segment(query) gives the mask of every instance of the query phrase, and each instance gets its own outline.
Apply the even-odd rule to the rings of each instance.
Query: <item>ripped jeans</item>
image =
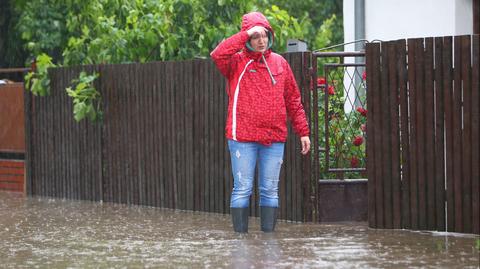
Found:
[[[280,172],[283,161],[284,147],[284,143],[272,143],[272,145],[268,146],[253,142],[239,142],[232,140],[228,140],[228,145],[230,152],[234,184],[231,199],[230,207],[235,208],[245,208],[249,206],[249,199],[251,195],[253,187],[253,182],[255,174],[255,167],[258,160],[258,182],[260,197],[260,206],[274,207],[278,207],[278,187]]]

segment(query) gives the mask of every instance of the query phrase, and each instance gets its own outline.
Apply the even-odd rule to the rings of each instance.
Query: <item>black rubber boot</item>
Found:
[[[261,226],[261,230],[264,232],[273,232],[275,228],[277,217],[277,207],[265,207],[261,206],[260,208]]]
[[[231,212],[233,225],[234,231],[240,233],[248,233],[248,229],[249,207],[245,208],[231,208]]]

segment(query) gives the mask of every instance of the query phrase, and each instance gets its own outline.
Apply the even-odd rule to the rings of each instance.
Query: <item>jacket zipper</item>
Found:
[[[232,111],[232,134],[233,140],[237,141],[236,134],[236,130],[237,124],[236,120],[237,106],[239,90],[240,82],[247,68],[253,61],[253,59],[251,59],[246,65],[244,68],[244,69],[239,77],[235,91],[234,95],[234,99]]]

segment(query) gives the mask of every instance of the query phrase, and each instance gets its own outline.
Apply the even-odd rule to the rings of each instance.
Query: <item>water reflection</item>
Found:
[[[141,267],[162,268],[166,267],[195,268],[199,267],[228,268],[293,268],[297,267],[318,268],[403,268],[408,267],[479,268],[479,251],[475,249],[475,241],[479,236],[438,233],[368,229],[365,224],[352,223],[338,224],[302,224],[279,222],[276,233],[268,234],[260,232],[260,224],[258,218],[250,218],[250,234],[233,234],[229,215],[177,211],[147,207],[129,206],[114,204],[58,200],[46,198],[27,198],[17,194],[0,192],[0,251],[1,267],[22,268],[42,267],[53,268],[122,268]]]

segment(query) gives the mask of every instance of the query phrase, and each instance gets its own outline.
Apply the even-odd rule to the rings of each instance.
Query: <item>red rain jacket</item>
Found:
[[[211,56],[217,67],[228,80],[227,91],[229,97],[228,112],[225,129],[227,138],[242,142],[257,142],[268,146],[273,142],[285,142],[287,138],[287,113],[295,132],[301,137],[309,135],[309,129],[305,113],[301,101],[300,92],[288,62],[281,56],[268,49],[264,55],[271,72],[276,81],[274,86],[260,52],[252,52],[246,48],[246,42],[250,39],[246,31],[255,25],[263,26],[271,32],[273,38],[273,30],[265,17],[260,12],[253,12],[242,16],[242,31],[223,41],[212,51]]]

